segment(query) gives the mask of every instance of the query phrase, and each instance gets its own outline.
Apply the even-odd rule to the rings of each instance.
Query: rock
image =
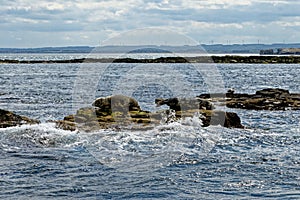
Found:
[[[102,97],[95,100],[95,101],[91,107],[80,108],[75,115],[71,115],[67,116],[62,120],[56,122],[56,126],[65,130],[69,130],[73,131],[77,129],[85,131],[90,131],[109,128],[114,128],[120,126],[127,126],[131,124],[137,124],[146,125],[152,123],[158,124],[159,120],[155,118],[152,118],[153,113],[146,111],[142,111],[137,101],[133,98],[121,95],[116,95],[114,96]]]
[[[288,90],[281,89],[275,88],[276,89],[270,88],[266,89],[265,89],[257,91],[256,93],[252,95],[248,95],[246,98],[243,94],[243,96],[238,96],[238,94],[234,94],[236,95],[230,99],[227,100],[226,105],[227,107],[234,108],[248,109],[255,110],[285,110],[290,109],[299,110],[300,108],[300,94],[290,94]]]
[[[300,110],[300,94],[292,94],[287,90],[276,88],[266,88],[268,89],[258,90],[255,94],[231,93],[226,93],[223,97],[219,94],[203,94],[198,96],[205,99],[210,99],[211,101],[218,102],[226,102],[223,104],[230,108],[236,108],[254,110],[286,110],[290,109],[295,110]]]
[[[0,128],[5,128],[9,127],[18,126],[26,124],[36,124],[41,123],[37,120],[31,119],[27,117],[18,115],[12,112],[5,110],[0,109]]]
[[[240,118],[236,113],[232,112],[228,112],[216,110],[212,111],[207,111],[203,112],[202,110],[201,114],[205,116],[205,119],[203,119],[203,124],[204,126],[215,125],[220,125],[229,128],[243,128],[245,127],[241,124],[241,120]]]
[[[161,98],[155,99],[155,102],[157,106],[167,105],[171,108],[170,109],[177,111],[186,110],[203,109],[207,110],[211,110],[214,108],[211,102],[208,101],[200,98],[195,97],[197,98],[175,98],[163,99]]]
[[[133,98],[121,95],[115,95],[113,96],[103,97],[96,99],[94,103],[93,102],[93,106],[100,108],[102,112],[107,112],[105,113],[112,114],[110,113],[115,112],[119,111],[121,112],[132,111],[139,111],[141,110],[139,104],[138,106],[138,102]]]
[[[182,105],[180,104],[178,99],[179,98],[172,98],[170,99],[156,99],[155,102],[158,106],[166,104],[167,105],[168,105],[171,111],[166,110],[169,114],[173,110],[174,110],[176,114],[175,114],[177,118],[181,118],[192,117],[198,112],[198,113],[202,114],[203,118],[199,118],[203,121],[203,126],[216,125],[220,125],[229,128],[244,128],[242,124],[241,125],[241,120],[237,114],[232,112],[226,112],[217,110],[213,110],[213,106],[209,101],[198,98],[190,99],[184,99],[180,101],[180,102],[184,102],[183,104],[185,109],[181,109]],[[175,119],[171,119],[172,122]],[[168,118],[167,121],[169,120]]]
[[[223,126],[227,128],[244,128],[244,126],[242,125],[240,117],[235,113],[233,112],[228,112],[217,110],[188,110],[188,111],[181,112],[183,111],[176,112],[176,115],[178,118],[193,117],[197,111],[199,113],[203,116],[199,118],[201,119],[204,127],[206,127],[212,125],[219,125]]]
[[[256,91],[256,95],[259,95],[263,97],[272,98],[277,98],[281,96],[286,96],[290,94],[288,90],[276,88],[275,89],[271,88],[266,88],[268,89],[264,89],[262,90]]]
[[[75,122],[73,122],[66,120],[57,120],[59,121],[55,121],[56,125],[56,129],[57,128],[65,130],[74,131],[78,128],[77,127],[76,125]]]

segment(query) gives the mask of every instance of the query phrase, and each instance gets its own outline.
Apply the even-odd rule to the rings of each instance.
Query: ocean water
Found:
[[[54,124],[47,121],[61,119],[66,115],[74,113],[77,108],[90,105],[96,97],[120,93],[136,97],[143,109],[154,111],[160,109],[153,104],[156,97],[193,96],[208,92],[222,92],[232,87],[238,92],[253,93],[257,90],[269,87],[277,87],[300,93],[300,65],[280,64],[271,65],[247,64],[212,64],[201,66],[194,64],[126,64],[122,63],[106,64],[85,63],[81,64],[0,64],[0,108],[10,110],[22,115],[42,120],[42,124],[0,129],[0,199],[7,199],[152,199],[300,199],[300,111],[289,110],[285,111],[251,111],[218,107],[220,109],[237,112],[246,128],[242,129],[229,129],[218,126],[202,127],[197,113],[191,118],[166,124],[162,123],[150,130],[138,130],[125,127],[87,133],[80,131],[69,132],[57,129]]]
[[[224,56],[229,54],[210,54],[206,53],[202,54],[196,53],[149,53],[146,54],[142,53],[85,53],[87,54],[81,53],[42,53],[5,53],[0,55],[0,59],[2,60],[6,59],[13,60],[68,60],[72,59],[91,58],[99,59],[100,58],[123,58],[146,59],[153,59],[161,57],[170,57],[174,56],[189,57],[194,57],[203,55],[204,56],[214,56],[212,55],[220,56]],[[235,53],[237,54],[232,54],[230,55],[243,56],[257,56],[260,54],[255,54]]]

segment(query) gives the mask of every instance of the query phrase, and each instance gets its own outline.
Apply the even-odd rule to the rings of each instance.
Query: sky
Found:
[[[0,22],[0,48],[11,47],[21,47],[74,46],[84,45],[91,46],[98,46],[121,35],[138,29],[157,28],[168,30],[184,35],[202,44],[234,44],[263,43],[267,44],[276,43],[300,43],[300,0],[294,0],[172,0],[156,0],[152,1],[144,0],[104,0],[100,1],[86,0],[56,0],[52,1],[12,0],[8,1],[0,0],[0,11],[1,15]]]

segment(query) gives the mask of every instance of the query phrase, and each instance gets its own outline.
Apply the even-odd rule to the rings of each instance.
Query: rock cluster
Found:
[[[228,98],[226,102],[226,106],[232,108],[250,109],[257,110],[287,110],[285,109],[299,110],[300,108],[300,94],[290,94],[288,90],[281,89],[275,88],[276,89],[268,88],[270,89],[265,89],[257,91],[256,94],[251,94],[247,95],[243,94],[235,94]]]
[[[300,110],[300,94],[294,94],[289,92],[288,90],[276,88],[266,88],[258,91],[254,94],[236,93],[232,92],[225,94],[202,94],[197,97],[206,99],[210,99],[211,101],[220,102],[224,102],[225,105],[230,108],[236,108],[252,110]]]
[[[164,105],[168,105],[170,109],[175,111],[176,117],[180,118],[185,117],[193,117],[195,113],[199,113],[203,116],[202,120],[203,126],[216,125],[221,125],[225,127],[232,128],[244,128],[239,117],[236,113],[230,112],[226,112],[218,110],[214,110],[213,104],[209,101],[196,97],[194,98],[185,98],[181,99],[177,98],[163,99],[156,99],[155,102],[158,106]]]
[[[17,126],[25,124],[36,124],[41,123],[37,120],[31,119],[27,117],[18,115],[12,112],[6,110],[0,109],[0,128],[5,128],[10,127]]]
[[[48,63],[95,63],[99,62],[100,63],[113,63],[111,62],[118,63],[260,63],[265,64],[286,63],[284,64],[291,63],[300,63],[300,57],[292,55],[286,56],[278,56],[274,55],[268,56],[245,56],[227,55],[225,56],[208,56],[186,57],[165,57],[144,59],[124,58],[84,58],[65,60],[20,60],[0,59],[0,63],[12,63],[25,64]]]
[[[127,126],[133,123],[143,126],[151,123],[155,124],[159,123],[159,119],[160,115],[157,113],[151,113],[148,111],[143,111],[136,100],[130,97],[125,96],[121,95],[116,95],[114,96],[102,97],[95,100],[91,107],[80,108],[75,115],[71,115],[67,116],[62,120],[56,122],[58,128],[61,128],[67,130],[74,130],[78,129],[86,131],[89,131],[107,128],[117,128],[120,126]]]
[[[147,129],[151,128],[165,120],[166,123],[170,122],[172,118],[168,118],[168,113],[174,112],[175,120],[190,117],[194,117],[195,113],[199,113],[203,126],[216,125],[221,125],[230,128],[243,128],[241,120],[237,114],[233,112],[217,111],[211,102],[217,102],[225,105],[230,108],[236,108],[256,110],[300,110],[300,94],[291,93],[287,90],[276,88],[269,88],[260,90],[253,94],[236,93],[232,90],[225,94],[202,94],[194,98],[173,98],[165,99],[159,98],[154,100],[157,106],[167,105],[170,109],[152,112],[142,110],[137,101],[133,98],[121,95],[117,95],[98,98],[94,102],[90,107],[81,108],[77,110],[76,114],[67,116],[62,120],[55,121],[57,127],[66,130],[80,130],[89,131],[110,128],[125,128],[127,127],[143,129]],[[4,128],[26,124],[37,124],[39,121],[15,114],[12,112],[0,109],[0,128]]]
[[[177,119],[185,117],[193,117],[195,113],[201,113],[202,115],[203,126],[216,125],[221,125],[232,128],[243,128],[240,118],[234,113],[212,110],[213,106],[210,102],[199,98],[191,99],[180,99],[176,98],[168,99],[156,99],[155,101],[158,106],[166,104],[170,106],[170,110],[164,110],[156,112],[143,111],[136,100],[130,97],[119,95],[97,98],[91,107],[80,108],[75,115],[66,116],[64,119],[56,122],[58,128],[61,128],[67,130],[80,130],[89,131],[107,128],[131,127],[133,129],[138,128],[143,129],[147,129],[159,124],[163,120],[163,116],[172,110],[176,113],[176,117]]]

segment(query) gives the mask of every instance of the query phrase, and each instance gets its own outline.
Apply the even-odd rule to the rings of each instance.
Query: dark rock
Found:
[[[289,95],[289,91],[287,90],[276,88],[275,89],[271,88],[267,88],[267,89],[260,90],[256,92],[256,95],[261,95],[263,97],[276,98],[281,96],[285,96]]]
[[[97,107],[101,109],[101,112],[105,112],[109,114],[113,113],[111,112],[115,112],[119,111],[121,112],[132,111],[139,111],[141,110],[139,104],[138,106],[138,102],[133,98],[121,95],[113,95],[115,96],[103,97],[96,99],[94,103],[93,102],[93,106]]]
[[[13,112],[8,111],[0,109],[0,128],[5,128],[9,127],[18,126],[26,124],[36,124],[41,123],[37,120],[31,119],[27,117],[18,115],[13,113]]]
[[[241,120],[240,118],[236,113],[232,112],[228,112],[216,110],[212,111],[203,111],[200,113],[206,117],[202,120],[204,126],[215,125],[220,125],[229,128],[243,128],[245,127],[241,124]]]
[[[195,97],[197,98],[175,98],[163,99],[161,98],[155,99],[156,106],[167,105],[171,108],[170,109],[177,111],[186,110],[203,109],[207,110],[211,110],[214,108],[211,102],[208,101],[200,98]]]
[[[55,121],[56,125],[56,128],[59,128],[64,130],[75,131],[77,128],[76,124],[73,122],[66,120],[57,120],[59,121]]]
[[[236,108],[254,110],[285,110],[289,109],[298,110],[300,109],[300,94],[292,94],[287,90],[276,88],[266,88],[268,89],[259,90],[254,94],[232,93],[225,93],[226,98],[222,97],[221,98],[221,94],[202,94],[198,96],[205,99],[210,99],[211,101],[218,102],[226,102],[223,104],[230,108]]]
[[[217,110],[203,110],[195,109],[197,110],[177,111],[176,113],[176,117],[178,118],[182,118],[191,117],[195,116],[195,113],[199,113],[201,114],[200,118],[202,121],[204,127],[206,127],[212,125],[219,125],[223,126],[227,128],[243,128],[245,127],[241,124],[241,120],[240,118],[236,113],[232,112],[228,112]]]
[[[256,93],[252,95],[248,95],[247,97],[240,95],[237,94],[230,99],[227,100],[226,105],[227,107],[234,108],[250,109],[257,110],[280,110],[293,109],[297,110],[300,109],[300,94],[290,94],[288,90],[281,89],[275,88],[276,89],[270,88],[266,89],[265,89],[257,91]]]

